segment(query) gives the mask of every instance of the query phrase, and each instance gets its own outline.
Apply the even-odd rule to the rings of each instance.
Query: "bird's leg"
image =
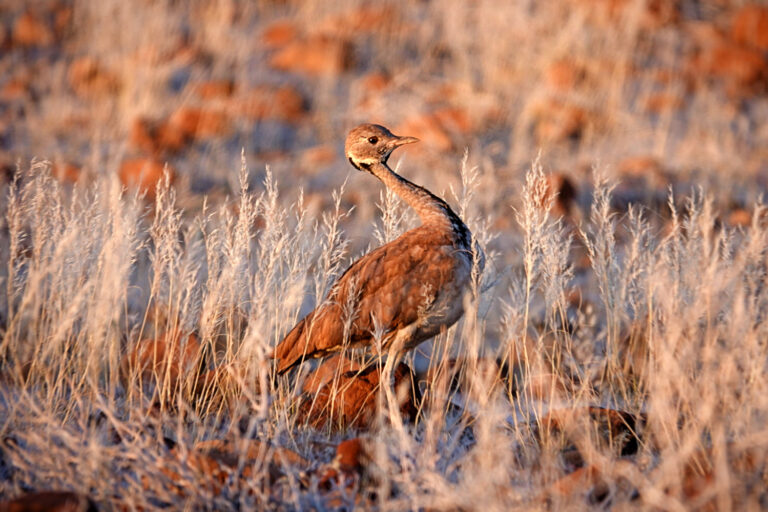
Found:
[[[390,349],[380,379],[380,385],[383,389],[385,394],[390,421],[394,421],[398,410],[395,393],[393,391],[394,384],[393,381],[393,371],[396,364],[396,354]]]
[[[397,390],[395,389],[394,372],[403,355],[402,344],[399,340],[394,340],[387,352],[387,358],[380,379],[380,386],[383,387],[387,403],[388,411],[391,423],[395,426],[402,426],[402,418],[400,412],[399,402],[397,396]]]

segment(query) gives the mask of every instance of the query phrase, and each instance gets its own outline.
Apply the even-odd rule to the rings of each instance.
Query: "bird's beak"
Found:
[[[392,142],[391,144],[393,149],[403,145],[408,144],[419,142],[419,139],[414,137],[409,137],[405,136],[407,137],[399,137]]]

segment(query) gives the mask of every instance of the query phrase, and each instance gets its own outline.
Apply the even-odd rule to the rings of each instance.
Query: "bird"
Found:
[[[418,138],[394,135],[387,127],[376,124],[362,124],[350,130],[345,143],[345,155],[355,169],[373,175],[414,210],[421,222],[419,226],[407,231],[394,240],[369,252],[350,265],[329,290],[328,297],[294,326],[273,351],[277,374],[282,375],[305,360],[322,357],[347,348],[372,347],[387,356],[381,381],[390,378],[397,361],[408,351],[454,324],[463,314],[464,298],[471,285],[473,270],[481,274],[485,256],[466,225],[444,200],[393,171],[388,165],[388,159],[394,150],[404,145],[418,142]]]

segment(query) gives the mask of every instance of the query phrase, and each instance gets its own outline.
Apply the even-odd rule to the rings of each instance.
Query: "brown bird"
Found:
[[[395,240],[375,249],[352,264],[333,286],[326,300],[299,322],[278,345],[273,354],[277,362],[277,373],[283,374],[306,359],[319,357],[347,348],[370,346],[389,354],[383,376],[390,375],[398,359],[402,354],[454,324],[463,314],[463,299],[471,280],[473,263],[482,271],[484,257],[478,247],[474,252],[471,233],[464,223],[441,198],[402,177],[388,167],[387,161],[393,150],[402,145],[417,142],[417,138],[396,136],[383,126],[364,123],[350,131],[345,144],[345,154],[356,169],[372,174],[416,211],[421,221],[421,226],[408,231]]]

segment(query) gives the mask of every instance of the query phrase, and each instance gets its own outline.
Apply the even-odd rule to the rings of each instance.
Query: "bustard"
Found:
[[[306,359],[320,357],[347,347],[373,346],[388,354],[381,381],[389,384],[396,362],[402,354],[454,324],[463,315],[463,299],[471,280],[473,264],[478,264],[481,272],[484,259],[478,247],[474,253],[471,234],[466,225],[444,200],[397,174],[387,164],[388,158],[396,147],[419,141],[413,137],[398,137],[381,125],[363,124],[351,130],[346,140],[345,151],[347,158],[356,169],[371,173],[416,211],[421,221],[421,225],[365,255],[352,264],[333,286],[326,300],[304,318],[290,331],[276,348],[273,355],[277,362],[277,373],[282,374]],[[390,386],[385,384],[389,405],[393,406]]]

